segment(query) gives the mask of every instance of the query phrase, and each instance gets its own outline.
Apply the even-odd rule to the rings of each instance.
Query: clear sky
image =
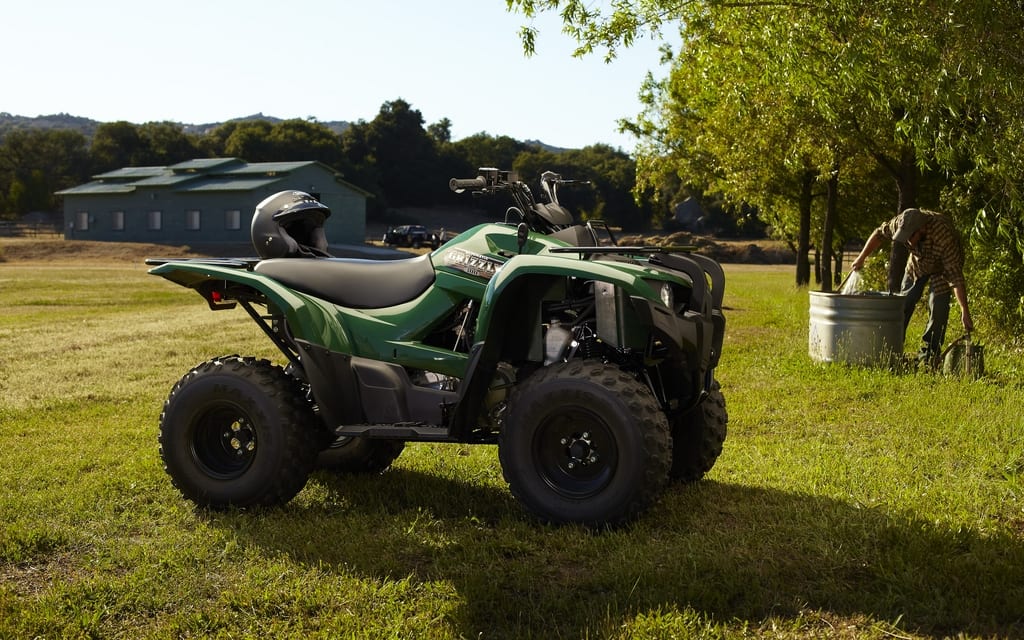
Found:
[[[356,121],[373,119],[384,102],[402,98],[421,112],[427,125],[448,117],[454,140],[480,132],[574,148],[600,142],[632,152],[636,139],[617,132],[616,119],[633,117],[641,110],[636,95],[647,70],[662,76],[656,42],[643,40],[606,65],[600,52],[581,60],[572,58],[573,41],[562,33],[558,15],[544,16],[533,24],[540,30],[535,57],[524,57],[517,29],[527,21],[521,15],[506,13],[505,0],[173,0],[164,2],[111,0],[21,0],[5,5],[0,43],[0,111],[29,117],[63,112],[102,121],[209,123],[260,113],[273,117]]]

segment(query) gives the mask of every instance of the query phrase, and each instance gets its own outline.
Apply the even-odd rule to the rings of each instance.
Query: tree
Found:
[[[163,166],[175,164],[201,155],[197,139],[185,133],[181,124],[171,122],[149,122],[141,125],[137,128],[138,134],[143,148],[139,157],[132,159],[144,165]]]
[[[125,167],[166,166],[204,155],[204,150],[197,137],[186,134],[180,124],[172,122],[151,122],[138,125],[124,121],[100,124],[92,140],[90,152],[94,165],[95,172],[100,173]]]
[[[45,130],[20,130],[9,132],[0,148],[0,193],[5,194],[6,208],[12,213],[22,214],[34,211],[60,211],[59,199],[53,195],[55,191],[79,184],[88,178],[90,165],[86,138],[76,131],[62,129]]]
[[[349,179],[371,193],[373,197],[367,203],[369,216],[379,215],[385,208],[385,203],[381,189],[382,177],[376,162],[368,135],[370,126],[364,121],[360,121],[348,127],[340,136],[342,154],[347,164],[351,167]]]
[[[832,127],[809,107],[814,101],[793,93],[796,86],[773,52],[758,46],[759,38],[784,39],[786,34],[775,34],[771,24],[751,35],[749,14],[726,11],[722,16],[694,15],[690,24],[690,37],[674,62],[669,78],[659,83],[648,77],[642,97],[648,109],[631,126],[646,144],[639,153],[644,169],[640,184],[664,182],[664,174],[678,174],[690,193],[723,193],[730,206],[756,205],[761,215],[771,222],[776,234],[794,243],[798,257],[797,284],[808,284],[810,273],[808,259],[815,198],[826,193],[828,183],[838,190],[836,149],[843,148]],[[825,215],[817,245],[825,249],[825,264],[832,245],[833,216]],[[784,30],[788,24],[780,21],[778,26]]]
[[[148,153],[145,142],[139,131],[138,126],[126,121],[99,124],[92,140],[90,150],[96,174],[131,166],[145,166]]]
[[[886,0],[866,4],[855,0],[829,0],[812,6],[802,2],[743,3],[711,0],[681,3],[670,0],[638,0],[632,3],[616,3],[605,13],[575,0],[508,0],[508,7],[529,16],[541,11],[560,10],[567,32],[577,39],[579,55],[604,47],[608,58],[642,34],[657,36],[668,26],[679,26],[682,37],[681,56],[694,49],[705,53],[704,65],[674,66],[672,77],[688,74],[708,80],[703,95],[717,96],[710,106],[680,101],[682,94],[665,91],[659,97],[662,114],[677,106],[693,109],[698,129],[657,129],[669,136],[658,144],[680,150],[705,140],[677,138],[680,131],[720,135],[722,127],[704,126],[743,84],[757,78],[742,59],[750,55],[767,76],[783,84],[774,108],[797,127],[780,131],[814,132],[815,145],[797,148],[824,184],[834,177],[833,162],[842,167],[835,210],[861,211],[853,226],[863,226],[883,216],[854,202],[864,197],[841,186],[852,160],[857,178],[871,175],[858,158],[867,156],[890,177],[894,188],[886,216],[922,200],[922,181],[938,171],[947,178],[941,198],[966,232],[983,211],[996,228],[1020,227],[1024,208],[1018,186],[1024,135],[1018,121],[1024,105],[1019,79],[1024,73],[1024,60],[1020,56],[1024,18],[1019,1],[997,0],[909,3]],[[725,155],[713,151],[707,172],[727,188],[733,188],[735,171],[723,170]],[[735,139],[758,140],[756,130],[745,129],[754,119],[739,118]],[[717,84],[732,65],[743,82]],[[1023,248],[1016,239],[1009,263],[1019,264]],[[524,48],[532,51],[534,32],[523,30]],[[794,177],[802,175],[791,160]],[[643,172],[651,164],[640,158]]]
[[[363,183],[364,187],[376,193],[379,207],[393,206],[430,205],[437,201],[447,191],[447,178],[439,179],[434,171],[439,157],[438,145],[424,128],[424,121],[421,113],[404,100],[398,99],[383,104],[377,116],[371,122],[359,121],[342,133],[342,148],[347,159],[365,179],[374,178],[374,184]]]
[[[311,160],[321,162],[338,170],[343,169],[345,163],[342,155],[340,137],[325,125],[311,120],[292,119],[277,123],[270,129],[267,141],[268,151],[277,161],[292,161]]]
[[[210,157],[227,157],[226,151],[227,140],[238,126],[241,121],[229,121],[209,130],[199,137],[197,142],[199,151],[201,156]]]
[[[446,144],[451,142],[451,128],[452,124],[449,118],[443,118],[442,120],[428,126],[427,130],[429,135],[437,144],[441,145]]]
[[[583,220],[601,219],[627,230],[639,230],[649,226],[651,215],[650,207],[638,205],[632,194],[635,183],[636,164],[628,155],[607,145],[599,144],[580,149],[555,153],[537,148],[518,154],[512,168],[524,179],[531,182],[538,180],[544,171],[553,171],[562,175],[566,179],[591,182],[589,187],[566,188],[559,191],[559,200]]]
[[[230,133],[226,137],[224,141],[223,156],[240,158],[250,162],[265,162],[282,160],[276,154],[275,150],[270,138],[273,126],[268,120],[248,120],[232,124]]]
[[[502,169],[511,169],[517,157],[522,153],[531,150],[531,146],[507,136],[493,136],[484,132],[480,132],[462,139],[451,144],[459,154],[464,158],[472,172],[483,167],[494,167]]]

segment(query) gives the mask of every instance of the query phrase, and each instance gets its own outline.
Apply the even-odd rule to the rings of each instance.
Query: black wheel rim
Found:
[[[612,480],[618,461],[618,449],[612,432],[605,421],[591,411],[581,408],[573,408],[560,411],[547,417],[538,427],[532,445],[532,453],[542,479],[548,486],[561,495],[573,499],[587,498],[600,493]]]
[[[209,476],[219,479],[232,479],[240,477],[251,465],[257,453],[257,432],[252,422],[244,412],[234,406],[224,406],[205,411],[195,423],[192,438],[192,452],[195,459]]]

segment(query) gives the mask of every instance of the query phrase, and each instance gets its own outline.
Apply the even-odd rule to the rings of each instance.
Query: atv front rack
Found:
[[[717,312],[720,316],[725,282],[724,273],[721,266],[709,257],[694,253],[697,247],[690,245],[675,245],[673,246],[602,246],[578,247],[557,247],[548,249],[550,253],[560,254],[575,253],[581,256],[604,255],[650,255],[650,264],[684,273],[689,277],[693,286],[693,307],[701,312]],[[708,293],[710,309],[705,311],[703,305]],[[708,285],[710,279],[710,292]]]

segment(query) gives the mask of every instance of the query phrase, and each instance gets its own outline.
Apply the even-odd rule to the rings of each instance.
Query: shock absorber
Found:
[[[575,357],[586,358],[593,358],[598,354],[597,349],[597,340],[596,335],[590,326],[586,324],[578,324],[573,329],[573,339],[570,343],[567,359]]]

